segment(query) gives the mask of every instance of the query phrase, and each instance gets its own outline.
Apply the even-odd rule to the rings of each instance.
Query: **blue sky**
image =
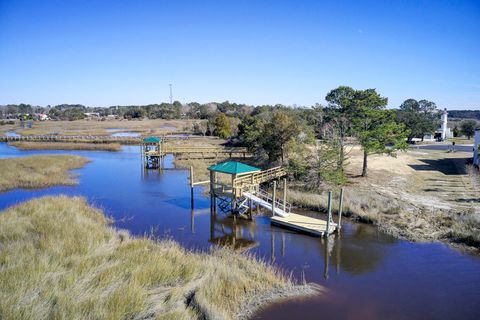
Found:
[[[98,106],[156,103],[169,100],[169,83],[173,84],[174,99],[184,102],[230,101],[257,104],[311,105],[317,102],[322,103],[327,92],[340,85],[348,85],[359,89],[374,88],[389,99],[389,107],[396,107],[407,98],[428,99],[450,109],[480,109],[480,1],[213,1],[66,1],[44,1],[0,0],[0,104],[15,103],[47,104],[76,103]]]

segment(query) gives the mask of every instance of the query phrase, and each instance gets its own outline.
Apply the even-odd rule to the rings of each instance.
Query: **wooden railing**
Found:
[[[292,204],[280,198],[276,198],[275,201],[275,208],[278,208],[282,210],[286,213],[291,213]],[[266,191],[262,189],[259,189],[258,191],[254,193],[254,195],[268,203],[272,204],[272,195],[271,195]]]
[[[279,178],[286,176],[288,174],[285,168],[281,167],[275,167],[269,169],[260,171],[260,172],[247,175],[238,177],[234,179],[233,184],[234,188],[241,188],[246,185],[246,186],[257,185]]]

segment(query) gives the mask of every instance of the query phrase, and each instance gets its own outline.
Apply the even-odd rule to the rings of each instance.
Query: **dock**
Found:
[[[291,213],[287,216],[283,217],[275,215],[271,217],[271,224],[301,232],[316,236],[324,236],[329,235],[333,233],[337,230],[337,224],[332,222],[328,223],[327,221],[298,214]],[[326,229],[328,224],[328,230]]]
[[[303,215],[292,212],[292,204],[287,201],[287,170],[282,167],[275,167],[264,170],[237,161],[227,161],[209,167],[210,175],[210,180],[194,182],[193,167],[190,167],[190,183],[192,200],[194,186],[204,184],[210,184],[211,205],[212,215],[216,216],[217,207],[223,212],[233,215],[234,220],[237,215],[252,220],[253,208],[259,209],[261,206],[271,213],[271,224],[298,232],[321,237],[326,237],[341,230],[342,203],[343,199],[343,189],[341,189],[339,200],[338,223],[333,222],[332,211],[332,191],[328,192],[328,199],[327,220]],[[277,197],[277,183],[281,178],[283,182],[282,194]],[[273,189],[261,188],[261,184],[272,183]],[[218,179],[217,175],[223,175],[223,179]]]

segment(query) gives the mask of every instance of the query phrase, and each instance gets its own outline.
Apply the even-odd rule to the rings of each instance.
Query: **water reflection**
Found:
[[[347,272],[353,275],[359,275],[375,271],[380,266],[382,262],[389,253],[389,245],[397,244],[397,240],[393,237],[380,232],[377,229],[367,225],[356,225],[349,236],[350,239],[342,245],[342,239],[341,235],[336,237],[334,246],[336,251],[335,257],[339,260],[334,262],[337,268]]]
[[[320,238],[301,235],[291,231],[269,226],[267,231],[269,248],[268,256],[271,262],[275,263],[278,257],[282,259],[281,263],[289,260],[287,252],[287,235],[296,236],[303,242],[316,243],[323,259],[323,278],[328,281],[332,267],[337,275],[343,271],[356,276],[373,272],[381,265],[383,260],[388,256],[391,245],[395,245],[398,241],[393,237],[380,232],[374,227],[367,225],[353,225],[347,223],[342,233],[338,233],[326,238]],[[264,250],[266,249],[265,234],[258,234],[266,231],[262,228],[259,228],[256,222],[260,219],[269,219],[269,213],[254,207],[252,212],[256,213],[255,219],[250,220],[220,213],[222,211],[216,209],[215,198],[212,198],[209,210],[210,230],[209,242],[215,245],[224,246],[241,251],[251,250],[260,246],[260,238],[263,243]],[[195,197],[191,197],[191,232],[195,234],[195,217],[200,214],[195,211]],[[306,266],[302,266],[302,277],[310,272],[305,272]],[[291,250],[293,256],[291,262],[297,256],[295,250]],[[204,214],[206,209],[201,209]],[[281,256],[277,257],[278,251]]]

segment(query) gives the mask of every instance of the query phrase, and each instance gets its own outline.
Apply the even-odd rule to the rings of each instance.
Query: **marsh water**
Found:
[[[88,158],[92,161],[81,169],[74,171],[79,181],[78,186],[54,187],[38,190],[15,190],[0,194],[0,210],[31,198],[47,195],[63,194],[84,196],[94,205],[103,209],[106,214],[114,218],[117,228],[127,229],[134,235],[153,234],[160,238],[173,238],[187,248],[207,250],[213,245],[227,244],[246,249],[261,258],[270,261],[300,281],[314,282],[326,287],[326,292],[314,297],[282,301],[268,307],[258,313],[254,319],[291,319],[295,317],[308,319],[480,319],[480,257],[459,252],[439,243],[422,244],[399,240],[381,232],[372,226],[344,221],[341,235],[332,237],[328,240],[295,233],[271,226],[268,215],[257,215],[253,222],[232,219],[220,214],[215,217],[210,216],[210,200],[201,187],[195,189],[193,211],[191,207],[190,188],[188,182],[188,170],[175,170],[170,157],[166,159],[166,169],[162,171],[143,171],[139,148],[134,146],[124,147],[122,152],[85,151],[21,151],[0,142],[0,158],[15,157],[37,154],[77,154]]]
[[[140,137],[141,135],[141,133],[128,131],[127,129],[123,128],[110,128],[105,131],[110,133],[112,137]]]

